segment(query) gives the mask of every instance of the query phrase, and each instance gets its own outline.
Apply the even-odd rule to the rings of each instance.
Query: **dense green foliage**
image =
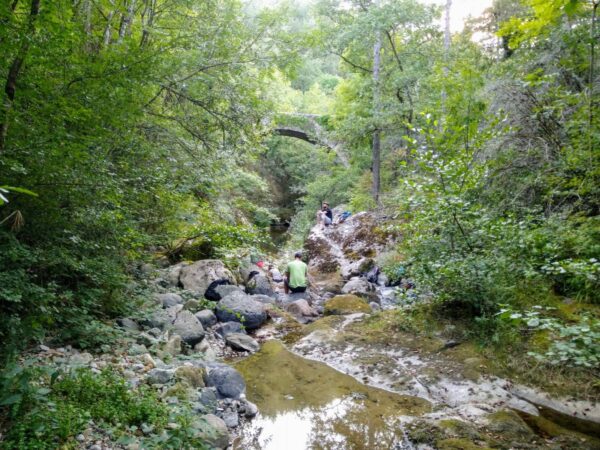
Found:
[[[414,0],[281,2],[277,7],[235,0],[15,0],[0,3],[0,82],[4,86],[0,106],[0,360],[3,364],[32,343],[53,338],[83,348],[100,349],[115,337],[110,320],[139,306],[145,294],[131,281],[140,263],[156,256],[176,260],[220,257],[236,265],[242,255],[265,245],[265,229],[273,222],[291,222],[293,246],[300,247],[322,201],[354,211],[376,208],[395,220],[396,234],[404,238],[383,269],[395,281],[409,277],[417,287],[407,298],[436,316],[464,320],[469,334],[485,343],[524,339],[542,332],[551,337],[545,348],[532,351],[532,358],[588,368],[598,367],[598,306],[600,302],[600,125],[598,0],[496,0],[483,17],[472,19],[464,31],[445,36],[437,23],[442,11]],[[142,421],[163,422],[164,411],[148,407],[146,397],[129,398],[117,377],[74,374],[84,393],[66,378],[37,387],[39,373],[4,374],[2,421],[25,418],[7,439],[16,445],[44,448],[69,439],[87,417],[135,425]],[[373,138],[381,137],[381,183],[379,195],[373,194]],[[271,134],[273,127],[302,128],[318,145]],[[49,403],[61,411],[49,418]]]
[[[144,387],[132,390],[120,376],[109,370],[96,375],[87,368],[67,372],[46,367],[25,366],[12,366],[0,374],[2,396],[0,404],[7,408],[6,419],[11,425],[2,444],[2,448],[37,449],[76,448],[77,444],[73,437],[85,429],[91,420],[99,426],[111,428],[114,435],[125,443],[129,436],[143,426],[152,430],[154,435],[146,439],[144,448],[202,448],[202,442],[190,432],[184,437],[183,432],[161,435],[170,417],[168,407],[158,399],[154,391]],[[180,420],[187,420],[184,413]]]
[[[415,281],[421,298],[433,301],[440,314],[470,320],[473,335],[498,342],[507,328],[497,314],[504,305],[528,311],[534,305],[553,306],[564,301],[582,304],[578,314],[562,317],[567,323],[549,330],[560,343],[569,339],[563,330],[585,318],[586,305],[600,303],[600,224],[598,220],[600,191],[600,130],[597,3],[586,1],[497,0],[484,16],[471,21],[462,33],[451,36],[446,47],[443,34],[433,22],[439,13],[410,0],[373,3],[324,1],[318,3],[316,37],[323,50],[340,57],[340,76],[327,123],[350,151],[352,166],[344,175],[355,180],[345,197],[354,210],[376,206],[371,198],[371,139],[377,129],[382,138],[382,206],[400,220],[397,227],[404,239],[398,251],[404,261],[383,269],[390,274],[400,268]],[[382,37],[380,79],[373,78],[373,47],[378,35]],[[473,42],[474,30],[485,33],[481,43]],[[586,326],[573,325],[582,332],[574,339],[585,338]]]
[[[25,344],[50,332],[69,330],[68,340],[84,347],[91,319],[115,317],[136,304],[126,289],[128,268],[151,248],[176,246],[180,239],[197,241],[202,250],[189,257],[221,255],[226,249],[256,242],[254,224],[264,226],[271,218],[255,194],[266,185],[245,167],[259,146],[263,130],[260,120],[270,105],[265,89],[276,62],[282,68],[292,61],[293,48],[279,46],[285,34],[279,31],[275,12],[247,13],[238,1],[189,2],[185,0],[149,2],[121,1],[19,1],[0,4],[0,79],[6,87],[0,112],[0,184],[4,186],[0,199],[1,245],[0,339],[4,345]]]

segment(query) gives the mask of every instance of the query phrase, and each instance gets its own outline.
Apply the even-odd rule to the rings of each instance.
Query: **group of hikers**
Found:
[[[285,293],[301,293],[306,291],[308,284],[308,266],[302,259],[302,252],[296,252],[294,255],[294,260],[288,263],[284,275],[282,275],[278,268],[272,264],[268,264],[268,274],[273,282],[277,284],[283,283]],[[323,229],[334,224],[333,217],[333,212],[329,206],[328,202],[323,202],[320,209],[317,212],[317,223]],[[342,223],[350,216],[350,212],[344,212],[336,218],[336,223]],[[258,266],[262,268],[264,263],[260,262]]]

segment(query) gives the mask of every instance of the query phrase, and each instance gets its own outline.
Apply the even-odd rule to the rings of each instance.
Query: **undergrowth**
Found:
[[[0,448],[5,449],[40,450],[62,448],[76,448],[78,444],[74,437],[92,424],[124,443],[141,438],[145,448],[203,448],[203,443],[189,425],[190,419],[185,413],[174,415],[151,388],[144,386],[134,389],[127,385],[125,379],[112,370],[106,370],[97,374],[88,369],[66,371],[46,366],[37,368],[29,362],[24,365],[12,365],[0,373],[0,429],[4,430]],[[179,425],[173,429],[165,430],[168,421]],[[142,437],[141,428],[153,431],[148,436]]]

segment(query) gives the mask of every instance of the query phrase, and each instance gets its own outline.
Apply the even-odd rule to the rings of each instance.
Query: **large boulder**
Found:
[[[217,323],[217,319],[215,315],[212,310],[206,309],[196,313],[195,316],[200,322],[205,329],[210,327],[216,324]]]
[[[371,313],[371,307],[360,297],[353,295],[338,295],[329,300],[326,301],[324,305],[324,315],[344,315],[358,313]]]
[[[234,350],[250,352],[255,352],[259,350],[260,346],[258,342],[251,337],[246,334],[242,333],[228,333],[225,338],[226,344],[230,346]]]
[[[183,305],[179,304],[173,306],[166,309],[155,311],[149,318],[145,320],[145,324],[151,328],[155,328],[164,329],[168,328],[173,322],[178,314],[182,309]]]
[[[157,304],[161,305],[164,308],[168,308],[179,304],[183,304],[184,302],[183,298],[179,295],[175,293],[166,293],[160,294],[154,294],[154,298]]]
[[[204,296],[207,300],[216,301],[220,301],[223,296],[218,292],[218,287],[222,286],[226,286],[233,285],[229,279],[219,279],[212,282],[205,291]]]
[[[232,367],[224,365],[218,365],[215,367],[211,368],[205,378],[206,385],[209,386],[215,387],[221,396],[229,398],[239,398],[239,396],[245,392],[246,385],[244,380],[240,373]]]
[[[222,450],[228,448],[230,438],[228,429],[226,423],[220,418],[212,414],[207,414],[194,421],[192,426],[197,432],[198,437],[212,448],[214,448]]]
[[[186,262],[182,262],[172,266],[168,268],[165,278],[169,285],[173,287],[180,287],[180,282],[179,278],[181,273],[181,270],[190,264]]]
[[[192,312],[185,310],[178,314],[173,324],[174,333],[180,335],[183,341],[192,347],[203,339],[206,334],[202,325]]]
[[[234,292],[237,292],[244,293],[244,288],[236,285],[228,284],[220,284],[222,285],[218,285],[215,289],[215,291],[219,296],[219,300]]]
[[[146,376],[146,380],[151,384],[166,384],[170,382],[174,377],[175,371],[171,369],[154,368],[148,372]]]
[[[248,329],[254,329],[259,327],[266,321],[267,317],[263,304],[254,300],[248,295],[237,293],[233,293],[222,299],[217,306],[216,311],[217,318],[223,322],[234,321],[242,323]]]
[[[258,274],[251,278],[251,280],[246,283],[246,292],[251,295],[258,295],[275,296],[273,289],[269,280],[266,276]]]
[[[239,268],[239,272],[240,276],[241,279],[244,284],[248,281],[249,278],[251,273],[255,272],[260,273],[261,270],[257,265],[249,263]]]
[[[194,292],[200,295],[204,295],[211,283],[217,280],[226,279],[234,283],[234,276],[225,266],[223,262],[218,260],[201,260],[182,268],[180,274],[179,280],[183,288]]]
[[[139,324],[138,326],[137,322],[132,319],[128,318],[118,318],[116,322],[119,327],[124,329],[126,330],[135,331],[139,331],[140,329]]]
[[[370,301],[379,301],[378,297],[376,293],[376,289],[375,285],[367,281],[366,279],[358,277],[354,277],[349,280],[342,288],[342,294],[350,294],[358,296],[369,300]]]
[[[231,333],[245,333],[245,329],[241,323],[232,321],[228,321],[230,322],[225,322],[217,324],[214,328],[214,331],[219,335],[224,338]]]

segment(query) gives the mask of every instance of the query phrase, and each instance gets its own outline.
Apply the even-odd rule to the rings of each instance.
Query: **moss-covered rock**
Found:
[[[343,315],[357,313],[371,313],[371,308],[364,300],[357,296],[349,294],[350,295],[339,295],[325,302],[324,307],[324,313],[326,316],[331,315]]]
[[[164,398],[174,397],[182,401],[187,401],[194,397],[196,392],[188,383],[184,382],[177,382],[172,386],[167,389],[164,394]]]
[[[535,439],[536,435],[520,416],[514,412],[506,410],[508,411],[498,411],[487,416],[488,424],[486,427],[488,431],[502,436],[503,440],[518,442],[528,442]]]
[[[203,376],[204,378],[205,370],[206,369],[197,367],[183,366],[178,368],[175,372],[175,378],[180,381],[184,382],[195,388],[205,387]]]

